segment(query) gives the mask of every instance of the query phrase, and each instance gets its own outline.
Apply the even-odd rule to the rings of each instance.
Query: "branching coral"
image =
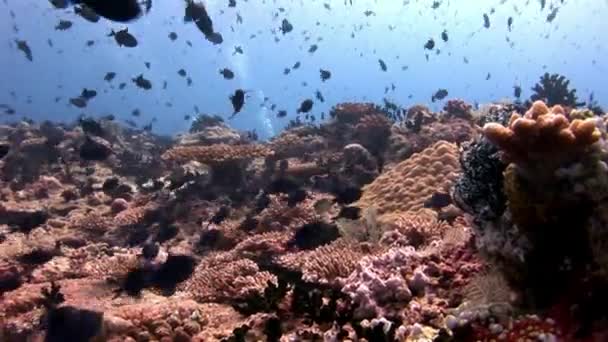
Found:
[[[566,77],[562,75],[545,73],[540,79],[540,80],[532,89],[534,93],[530,99],[533,101],[544,100],[549,106],[562,105],[573,107],[585,104],[583,103],[579,103],[576,94],[576,89],[569,89],[570,81],[566,79]]]
[[[444,107],[444,112],[445,110],[447,116],[465,119],[471,119],[472,117],[471,111],[472,107],[471,105],[460,99],[451,99],[447,101]]]
[[[394,215],[388,214],[383,216],[382,220],[386,226],[386,232],[383,241],[387,242],[395,239],[394,234],[389,234],[389,232],[394,231],[403,236],[408,244],[418,248],[429,244],[435,240],[439,240],[450,227],[447,222],[438,220],[436,211],[428,209],[422,209],[418,211],[412,211],[401,214]]]
[[[456,146],[447,142],[441,141],[421,152],[398,164],[388,171],[382,174],[371,183],[363,188],[363,194],[358,204],[364,208],[376,206],[380,215],[388,213],[403,212],[410,210],[417,210],[423,208],[424,202],[437,192],[448,192],[459,173],[458,156],[458,150]]]
[[[219,164],[231,161],[235,161],[250,158],[265,157],[273,153],[269,148],[263,145],[257,145],[253,144],[241,145],[216,144],[208,146],[181,146],[175,147],[165,152],[161,157],[165,160],[174,161],[182,163],[194,160],[207,164]]]

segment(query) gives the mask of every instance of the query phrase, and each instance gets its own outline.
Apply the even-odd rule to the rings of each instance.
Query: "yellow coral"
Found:
[[[363,194],[357,204],[363,208],[377,207],[379,216],[389,213],[401,213],[409,211],[422,209],[425,202],[436,192],[448,192],[453,184],[460,170],[460,165],[458,159],[458,149],[456,145],[443,141],[439,141],[421,152],[398,164],[388,171],[384,173],[363,188]]]

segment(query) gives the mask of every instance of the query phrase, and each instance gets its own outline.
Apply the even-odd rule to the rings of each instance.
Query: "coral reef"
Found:
[[[451,100],[440,114],[422,106],[413,106],[404,114],[398,106],[387,102],[384,109],[370,103],[346,103],[335,105],[328,120],[316,125],[294,124],[268,142],[253,142],[253,134],[236,131],[217,117],[201,116],[193,124],[190,132],[173,139],[123,127],[112,121],[82,117],[72,125],[24,123],[0,126],[0,219],[0,341],[54,340],[135,341],[478,341],[531,339],[570,340],[605,336],[605,285],[608,281],[608,176],[608,149],[605,120],[586,111],[535,103],[523,110],[519,104],[490,104],[476,111],[460,100]]]

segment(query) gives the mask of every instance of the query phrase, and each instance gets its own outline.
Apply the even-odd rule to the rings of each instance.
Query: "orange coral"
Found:
[[[432,146],[396,165],[391,169],[381,175],[372,182],[364,187],[362,196],[357,204],[363,208],[376,207],[379,214],[396,213],[422,209],[425,201],[429,199],[436,192],[448,192],[458,175],[460,168],[458,157],[458,148],[453,144],[443,141],[439,141]]]
[[[208,164],[221,164],[226,162],[246,159],[250,158],[265,157],[274,153],[266,146],[256,144],[240,145],[216,144],[207,146],[181,146],[175,147],[167,151],[162,155],[162,159],[172,161],[181,162],[185,162],[193,160]]]
[[[544,168],[551,167],[556,167],[581,155],[584,150],[600,139],[601,135],[594,119],[587,119],[583,120],[577,119],[570,121],[563,107],[557,105],[551,108],[541,101],[536,101],[532,106],[523,116],[515,112],[511,117],[507,128],[497,123],[489,123],[485,125],[483,130],[485,135],[489,140],[500,148],[509,160],[518,163],[542,163]]]

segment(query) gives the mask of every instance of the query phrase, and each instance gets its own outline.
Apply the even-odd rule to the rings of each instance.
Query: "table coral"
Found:
[[[273,153],[269,148],[263,145],[257,145],[253,144],[241,145],[216,144],[207,146],[177,146],[165,152],[161,157],[165,160],[180,162],[186,162],[191,160],[195,160],[203,163],[214,164],[220,164],[225,162],[260,157],[265,157]]]

